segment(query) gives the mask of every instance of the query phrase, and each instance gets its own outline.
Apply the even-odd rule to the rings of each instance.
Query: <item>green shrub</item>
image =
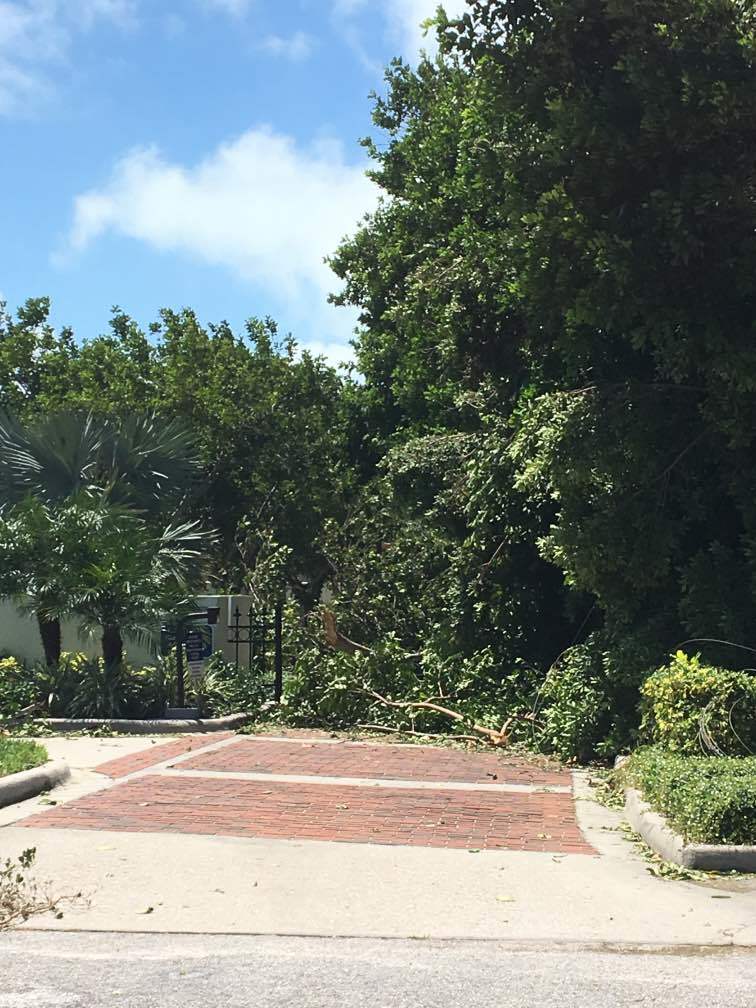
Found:
[[[217,716],[240,712],[244,712],[257,715],[267,712],[273,704],[273,687],[267,676],[263,676],[258,668],[249,669],[241,664],[238,669],[235,664],[226,661],[221,653],[215,653],[209,660],[204,676],[193,687],[193,692],[201,698],[202,709],[205,714]]]
[[[592,675],[585,675],[585,665],[591,666],[590,657],[580,653],[572,656],[572,660],[557,668],[550,671],[541,691],[536,734],[539,747],[548,752],[552,752],[564,759],[576,758],[582,761],[590,758],[596,745],[603,737],[609,711],[606,697],[599,687],[596,677]]]
[[[106,665],[103,658],[89,659],[81,654],[63,656],[62,663],[67,663],[66,675],[73,685],[72,697],[67,707],[68,716],[78,718],[118,718],[132,716],[139,713],[139,695],[134,669],[125,662],[118,665]]]
[[[126,662],[107,670],[102,658],[89,658],[81,653],[64,653],[57,667],[39,665],[30,669],[14,658],[0,659],[0,719],[14,717],[24,708],[36,703],[40,714],[56,717],[95,718],[159,718],[164,716],[166,706],[176,700],[176,667],[174,655],[159,659],[154,665],[136,669]],[[186,695],[190,703],[200,700],[204,714],[219,715],[241,711],[253,713],[267,709],[273,697],[272,684],[255,669],[239,668],[224,660],[222,654],[217,653],[210,658],[204,677],[196,684],[186,674]]]
[[[41,745],[30,741],[0,737],[0,777],[33,768],[46,762],[48,758],[47,752]]]
[[[642,687],[643,707],[642,735],[645,740],[657,744],[670,751],[686,754],[709,752],[726,755],[742,755],[756,752],[756,678],[752,674],[708,666],[701,663],[700,656],[689,657],[678,651],[668,665],[661,668],[648,678]]]
[[[176,665],[174,655],[163,658],[159,658],[154,665],[141,668],[133,672],[136,689],[137,698],[138,716],[146,718],[161,718],[165,716],[166,707],[176,701]]]
[[[53,717],[96,718],[113,718],[135,716],[140,713],[139,684],[135,670],[125,662],[118,666],[107,668],[102,658],[90,658],[82,653],[64,653],[57,667],[35,666],[33,678],[37,699],[43,706],[43,712]]]
[[[0,658],[0,720],[16,717],[21,711],[37,702],[38,698],[38,693],[32,671],[23,663],[12,657]]]
[[[185,694],[188,703],[199,705],[204,716],[218,716],[239,712],[255,713],[268,707],[272,701],[273,693],[272,683],[255,668],[251,670],[244,666],[237,668],[235,664],[226,661],[221,652],[216,652],[210,658],[203,676],[195,682],[185,669]],[[175,654],[171,653],[157,661],[154,666],[145,667],[133,674],[138,690],[138,707],[142,717],[163,717],[167,705],[172,705],[176,699],[176,682],[177,678]]]
[[[287,717],[293,724],[304,725],[310,724],[332,728],[350,728],[359,723],[375,723],[396,726],[397,719],[406,721],[402,714],[376,702],[367,692],[371,690],[384,696],[401,700],[422,699],[422,680],[418,674],[418,660],[406,658],[403,650],[393,638],[378,645],[373,654],[349,653],[313,646],[300,654],[287,681],[283,703]],[[428,718],[420,714],[419,719],[423,724],[422,730],[427,730]]]
[[[0,660],[0,717],[13,717],[20,710],[33,704],[39,704],[38,714],[42,716],[88,718],[155,717],[163,715],[170,683],[165,683],[163,669],[149,669],[137,670],[125,662],[119,667],[106,669],[102,658],[88,658],[84,653],[64,653],[56,667],[39,664],[29,668],[15,659]]]
[[[640,790],[651,806],[664,815],[687,842],[745,844],[756,844],[756,758],[687,756],[671,753],[658,747],[638,750],[623,768],[623,777]]]
[[[534,739],[538,749],[556,754],[565,760],[609,759],[634,742],[638,722],[638,688],[645,655],[642,645],[632,642],[619,646],[595,633],[584,643],[570,648],[552,667],[538,693]]]

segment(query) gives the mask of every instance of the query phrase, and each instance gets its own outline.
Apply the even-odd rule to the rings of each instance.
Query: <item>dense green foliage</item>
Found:
[[[364,450],[396,475],[389,504],[402,521],[422,519],[427,555],[433,537],[447,560],[440,578],[456,576],[457,598],[440,604],[448,631],[442,655],[456,654],[458,666],[481,646],[491,647],[506,709],[513,655],[536,669],[529,678],[541,745],[582,755],[605,743],[607,751],[632,737],[640,682],[668,653],[692,635],[749,643],[754,611],[754,450],[756,182],[753,159],[756,43],[752,18],[744,6],[721,0],[645,0],[635,5],[577,0],[473,2],[461,23],[441,22],[442,57],[413,69],[396,62],[387,74],[388,94],[376,102],[375,120],[388,141],[367,143],[387,199],[333,262],[346,284],[343,300],[361,307],[363,327],[357,343],[368,429]],[[407,548],[394,536],[393,550],[409,556],[421,532],[408,523]],[[385,614],[383,637],[395,621]]]
[[[649,740],[667,750],[687,754],[714,753],[721,755],[739,756],[756,753],[756,678],[752,673],[733,671],[703,665],[698,657],[689,658],[679,651],[669,664],[650,676],[643,685],[644,715],[643,732]]]
[[[732,0],[470,0],[468,14],[455,23],[438,14],[439,56],[412,67],[395,60],[375,104],[376,138],[364,141],[384,200],[332,257],[344,289],[335,299],[361,311],[355,347],[361,379],[353,382],[278,336],[273,322],[252,320],[241,338],[224,323],[203,327],[191,311],[164,311],[148,335],[117,310],[109,334],[83,342],[50,329],[46,301],[31,301],[13,318],[0,314],[0,406],[26,419],[73,410],[122,420],[144,409],[192,427],[201,476],[183,503],[186,515],[220,531],[212,562],[218,589],[245,590],[261,599],[290,588],[288,636],[295,661],[285,704],[290,718],[336,725],[363,722],[435,732],[449,725],[436,711],[388,707],[377,700],[438,701],[497,728],[511,719],[511,736],[565,757],[609,756],[637,738],[643,680],[691,637],[750,645],[756,606],[756,343],[753,338],[756,313],[756,39],[751,8]],[[674,701],[688,725],[674,729],[684,739],[713,696],[692,688]],[[345,647],[325,645],[317,610],[323,586]],[[697,643],[710,662],[735,665],[746,652]],[[712,735],[727,749],[721,706]]]
[[[0,721],[18,717],[21,712],[33,706],[37,700],[37,692],[33,680],[24,664],[12,657],[2,657],[0,661]]]
[[[346,466],[342,379],[320,359],[298,352],[292,340],[279,340],[274,322],[251,320],[243,336],[235,335],[225,323],[203,328],[192,311],[164,311],[147,335],[117,308],[113,313],[110,333],[79,343],[68,330],[56,334],[49,323],[49,303],[45,298],[29,301],[14,317],[0,311],[0,407],[24,418],[71,412],[90,413],[128,426],[136,415],[155,414],[167,436],[177,424],[191,431],[200,467],[190,504],[190,513],[221,533],[214,570],[222,586],[241,591],[262,547],[261,532],[275,529],[276,540],[291,550],[288,573],[292,584],[307,598],[316,597],[327,572],[317,541],[324,517],[342,513],[344,490],[350,479]]]
[[[0,736],[0,777],[28,770],[45,763],[48,759],[48,755],[44,747],[34,742],[9,738]]]
[[[167,706],[176,699],[176,671],[173,655],[150,666],[135,669],[128,661],[128,656],[119,664],[106,664],[103,658],[89,658],[81,653],[65,653],[54,667],[42,663],[30,666],[12,658],[0,659],[0,720],[28,721],[33,716],[85,718],[162,718]],[[271,689],[260,668],[237,668],[218,653],[212,657],[202,678],[187,683],[187,696],[190,702],[199,704],[205,716],[218,716],[245,711],[262,717],[271,706]],[[33,712],[24,716],[20,713],[33,707]]]
[[[623,770],[623,777],[640,790],[651,806],[664,815],[687,842],[745,844],[756,844],[756,758],[687,757],[651,748],[637,751]]]

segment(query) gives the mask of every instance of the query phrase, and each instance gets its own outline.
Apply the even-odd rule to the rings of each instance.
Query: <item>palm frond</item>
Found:
[[[30,495],[48,502],[59,502],[95,485],[102,442],[102,430],[92,417],[71,413],[48,416],[37,422],[24,426],[7,414],[0,415],[0,499],[6,504],[15,503]]]
[[[161,508],[166,498],[177,500],[186,494],[197,474],[200,465],[193,434],[184,422],[177,419],[166,421],[151,413],[131,416],[106,426],[103,458],[110,477],[109,496],[112,500],[129,502],[150,511]]]

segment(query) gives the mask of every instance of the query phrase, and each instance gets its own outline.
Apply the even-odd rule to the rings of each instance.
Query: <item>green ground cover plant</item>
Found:
[[[623,778],[642,792],[643,796],[654,809],[666,817],[672,826],[688,842],[719,844],[756,844],[756,757],[736,758],[727,757],[685,756],[654,747],[637,750],[621,770]]]
[[[0,777],[28,770],[47,762],[49,756],[43,746],[31,741],[15,739],[0,736]]]

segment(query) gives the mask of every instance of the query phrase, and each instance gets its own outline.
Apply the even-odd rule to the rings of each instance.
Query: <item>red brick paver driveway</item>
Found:
[[[570,775],[562,770],[545,769],[525,761],[485,752],[463,752],[451,749],[373,744],[308,742],[243,738],[226,747],[204,752],[180,764],[182,770],[194,770],[336,777],[362,779],[437,782],[531,784],[545,786],[570,786]]]
[[[524,850],[557,853],[595,853],[582,836],[577,822],[569,772],[537,767],[525,760],[497,754],[424,747],[263,738],[238,738],[215,735],[181,739],[105,764],[97,770],[117,780],[112,786],[22,820],[22,826],[148,832],[164,832],[458,848]]]

